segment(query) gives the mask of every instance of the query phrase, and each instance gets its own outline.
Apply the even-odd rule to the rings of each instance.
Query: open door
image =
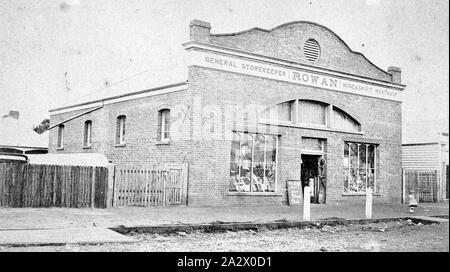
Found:
[[[311,189],[311,203],[324,204],[326,200],[325,198],[326,194],[325,190],[326,182],[323,156],[319,155],[302,154],[301,156],[302,162],[301,166],[301,170],[302,192],[305,186],[309,185]]]

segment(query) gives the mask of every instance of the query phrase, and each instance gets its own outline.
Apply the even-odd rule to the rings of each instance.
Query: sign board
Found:
[[[193,50],[189,52],[188,65],[194,65],[249,75],[284,81],[312,87],[317,87],[330,90],[372,97],[396,101],[401,101],[399,91],[393,88],[385,86],[382,84],[372,84],[348,78],[338,77],[312,71],[307,71],[294,68],[287,68],[282,66],[244,59],[238,57],[226,55],[221,55],[211,52],[205,52]]]
[[[302,182],[299,180],[289,180],[287,181],[288,191],[288,201],[289,205],[293,206],[294,205],[302,205],[302,201],[303,197],[302,198],[303,193],[302,188]]]

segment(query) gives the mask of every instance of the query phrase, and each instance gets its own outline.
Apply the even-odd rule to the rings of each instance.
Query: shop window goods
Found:
[[[258,134],[234,132],[231,148],[230,175],[230,185],[229,190],[233,192],[275,192],[276,185],[277,163],[277,158],[278,136]]]

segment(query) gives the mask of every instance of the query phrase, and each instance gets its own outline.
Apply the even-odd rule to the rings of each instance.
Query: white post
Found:
[[[402,168],[402,204],[405,204],[406,202],[406,183],[405,185],[406,177],[405,179],[406,174],[404,170]]]
[[[91,208],[94,208],[95,206],[95,190],[96,174],[96,167],[94,166],[91,167],[92,171],[91,188]]]
[[[113,201],[115,200],[114,193],[114,187],[115,169],[115,165],[109,162],[107,167],[108,169],[108,176],[107,187],[106,194],[107,192],[106,203],[106,208],[115,207],[116,207],[116,203]]]
[[[366,199],[365,212],[365,216],[367,219],[371,219],[372,217],[372,206],[373,196],[373,192],[372,188],[367,188],[366,191]]]
[[[303,220],[308,221],[310,220],[310,200],[311,196],[310,195],[310,188],[309,186],[305,186],[304,188],[303,209]]]

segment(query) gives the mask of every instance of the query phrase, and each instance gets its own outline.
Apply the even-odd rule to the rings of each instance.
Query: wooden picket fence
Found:
[[[53,165],[33,165],[25,163],[0,163],[0,207],[87,207],[106,208],[108,199],[108,168],[104,167],[71,166]]]
[[[123,165],[115,167],[113,197],[113,206],[155,206],[178,205],[187,205],[187,179],[188,163],[181,164],[145,165],[144,166],[130,165],[127,166]]]
[[[409,193],[413,190],[415,191],[415,196],[416,200],[420,203],[429,202],[438,202],[438,175],[437,170],[407,170],[403,169],[403,191],[404,189],[403,198],[403,203],[408,203],[408,197]]]

